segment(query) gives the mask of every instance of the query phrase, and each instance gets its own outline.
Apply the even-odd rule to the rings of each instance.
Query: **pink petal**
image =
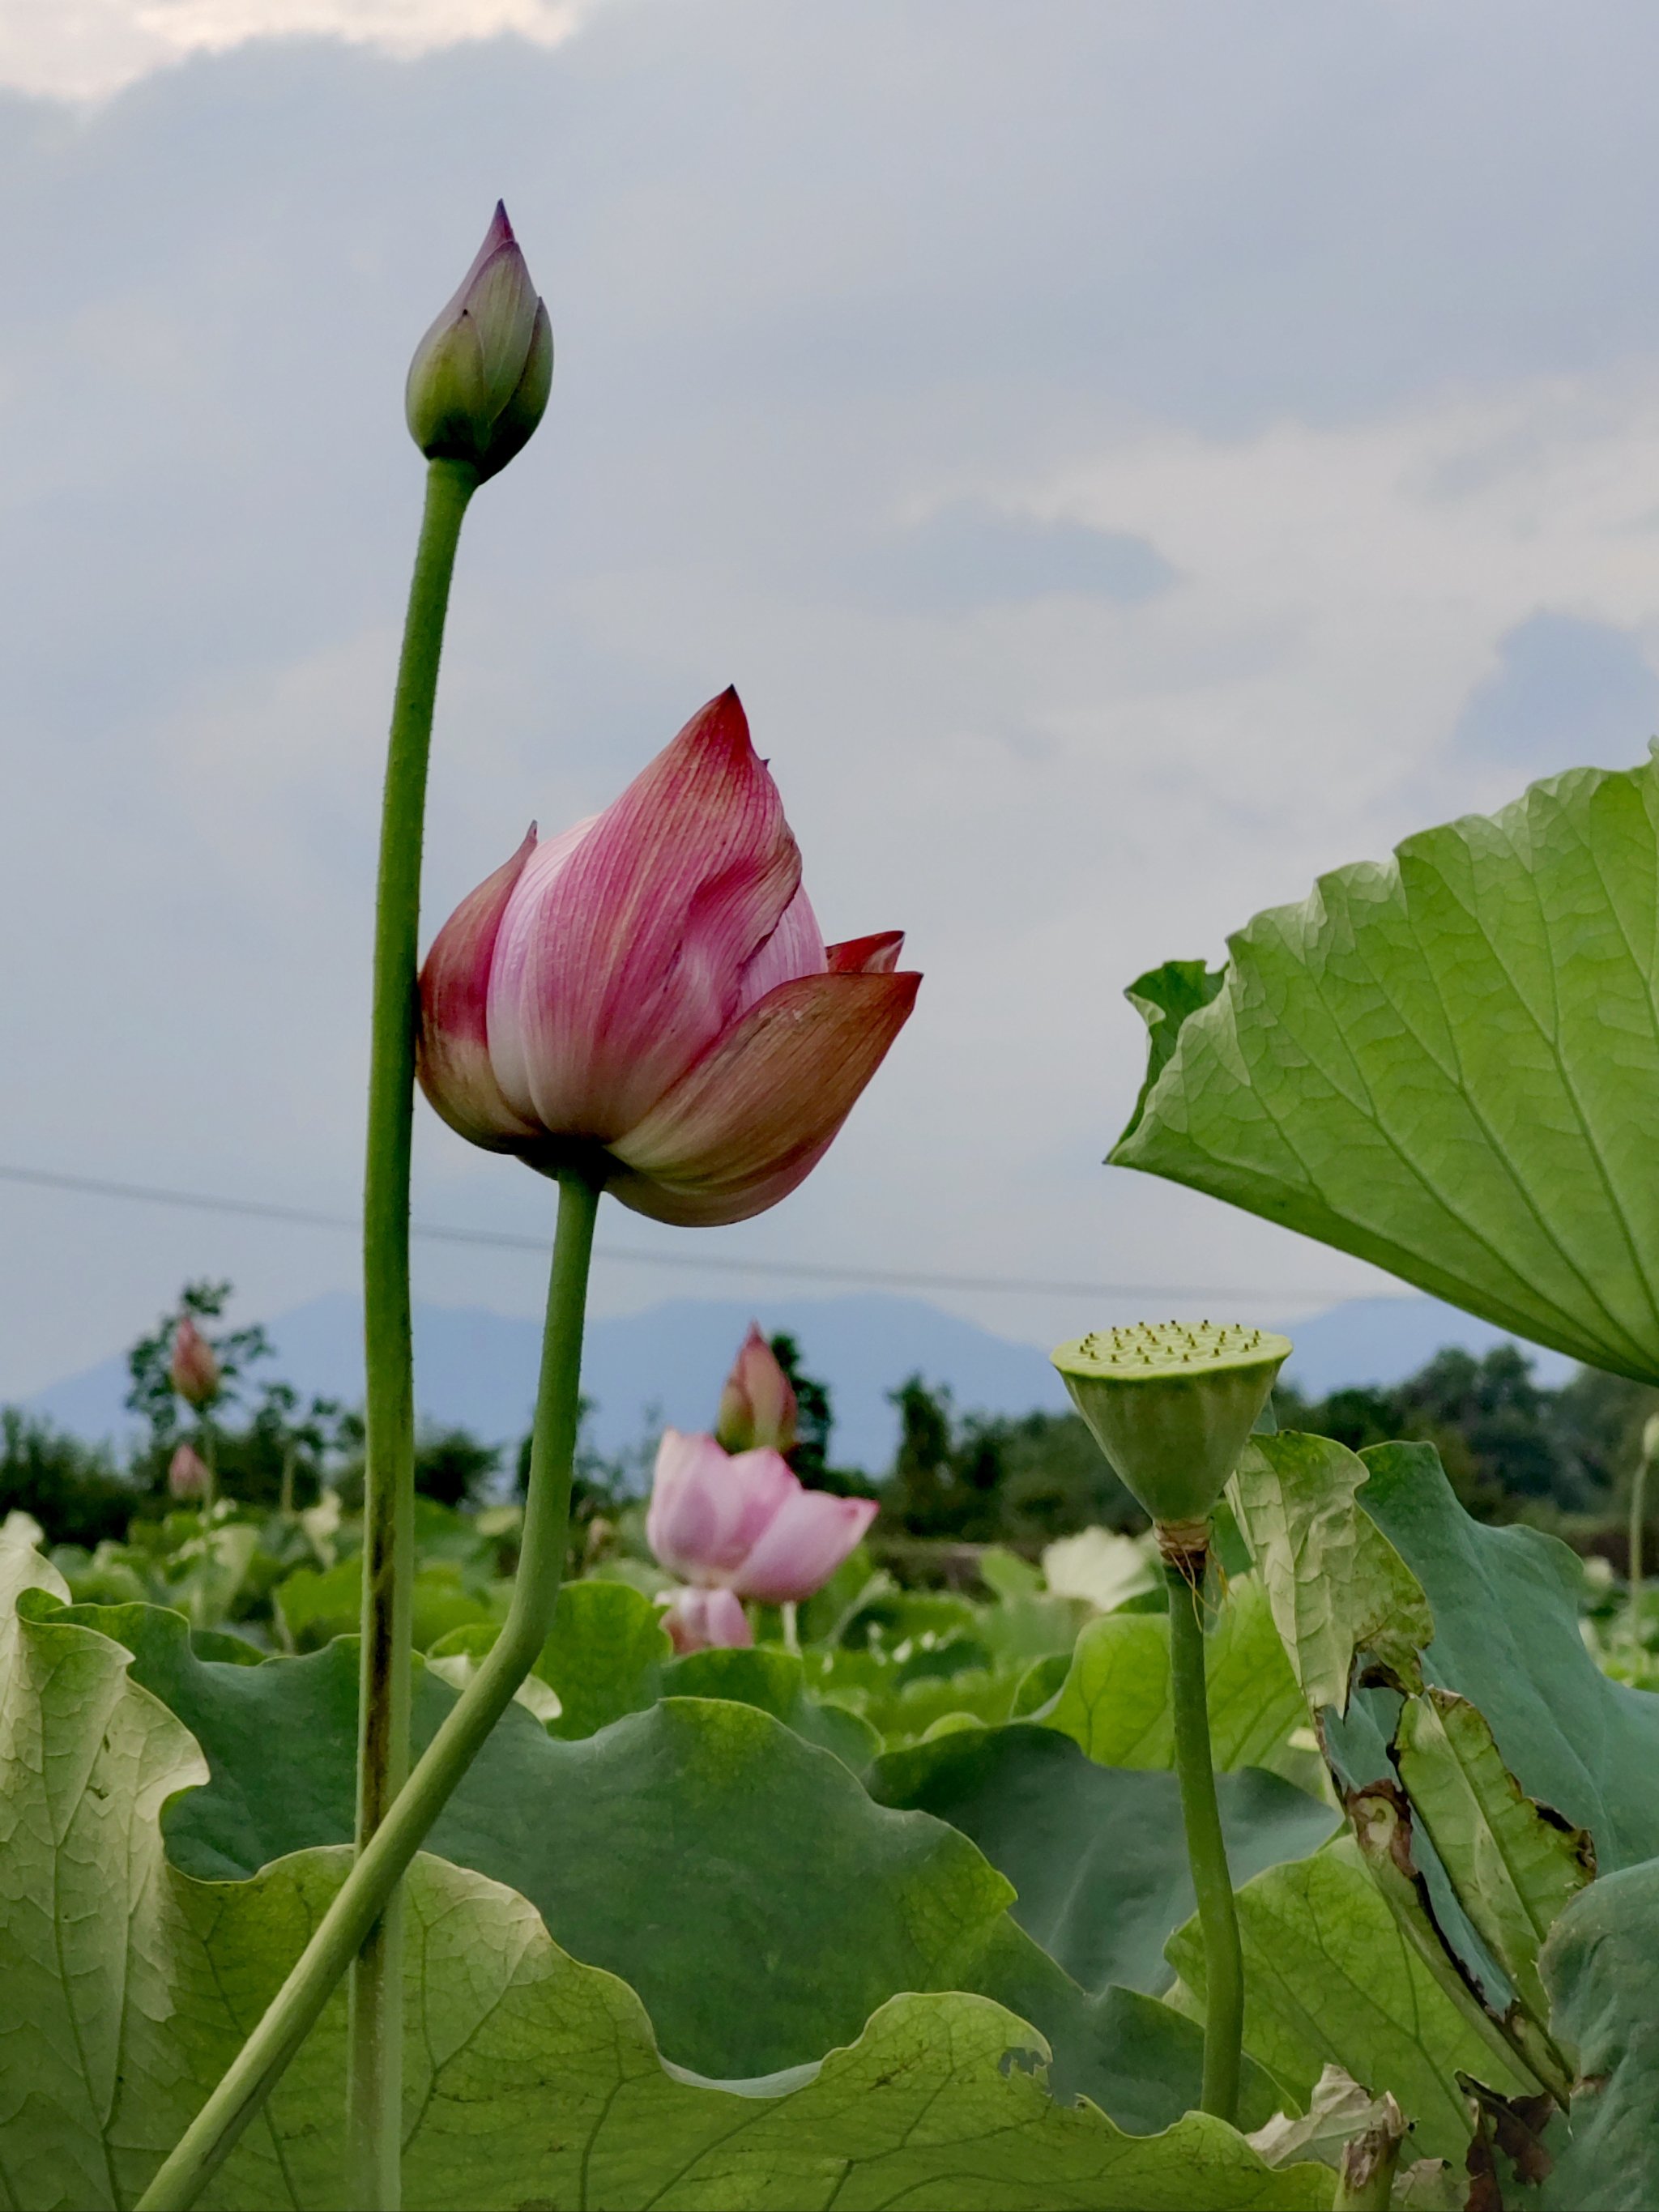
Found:
[[[778,987],[730,1030],[643,1119],[609,1147],[624,1170],[608,1187],[624,1204],[661,1221],[710,1225],[747,1218],[787,1195],[817,1163],[909,1015],[921,980],[917,974],[808,976]]]
[[[826,959],[829,972],[842,974],[863,973],[869,974],[893,972],[903,945],[903,932],[892,931],[851,940],[827,948]]]
[[[744,969],[775,932],[799,885],[799,858],[772,779],[753,750],[738,696],[729,690],[702,710],[607,811],[549,883],[520,882],[505,914],[492,974],[489,1016],[492,1046],[507,1092],[553,1133],[607,1140],[634,1127],[734,1018]],[[497,1038],[514,1054],[510,1077]]]
[[[512,1113],[526,1126],[542,1133],[531,1087],[528,1045],[519,1016],[519,1003],[514,995],[501,988],[499,980],[501,937],[493,937],[489,960],[484,963],[487,980],[486,1024],[489,1060],[494,1079]],[[503,902],[497,928],[522,885],[525,900],[536,903],[547,895],[575,852],[595,827],[599,817],[588,817],[534,849]]]
[[[514,854],[464,900],[434,939],[420,975],[420,1026],[416,1070],[422,1089],[437,1112],[464,1137],[489,1149],[510,1151],[539,1133],[535,1124],[510,1106],[493,1071],[487,1036],[487,1002],[492,957],[511,893],[537,852],[534,824]]]
[[[796,892],[776,927],[744,969],[735,1012],[742,1013],[780,984],[803,976],[825,973],[827,963],[824,944],[804,884]]]
[[[665,1431],[659,1450],[647,1523],[647,1538],[654,1556],[665,1569],[685,1581],[707,1586],[725,1583],[747,1554],[796,1483],[794,1477],[777,1452],[763,1449],[727,1455],[711,1436],[683,1433],[671,1428]]]
[[[816,1593],[854,1551],[878,1510],[875,1501],[840,1497],[799,1486],[774,1516],[732,1579],[732,1588],[742,1596],[768,1603],[799,1602]]]
[[[713,1648],[741,1648],[753,1644],[753,1632],[741,1601],[727,1589],[687,1588],[678,1592],[665,1613],[664,1622],[678,1654]]]
[[[717,1439],[730,1451],[761,1446],[787,1454],[797,1443],[799,1407],[795,1390],[757,1322],[752,1322],[721,1392],[716,1423]]]

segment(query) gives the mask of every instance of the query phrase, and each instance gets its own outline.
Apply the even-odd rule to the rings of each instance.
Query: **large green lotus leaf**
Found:
[[[1415,2125],[1414,2144],[1419,2155],[1461,2159],[1471,2130],[1455,2074],[1464,2069],[1506,2094],[1523,2084],[1441,1989],[1401,1929],[1350,1838],[1345,1838],[1310,1857],[1261,1874],[1237,1893],[1245,1971],[1245,2046],[1302,2110],[1309,2106],[1320,2074],[1328,2063],[1338,2064],[1376,2094],[1390,2092]],[[1173,1937],[1168,1954],[1183,1983],[1201,2002],[1206,1985],[1203,1940],[1195,1918]]]
[[[924,1809],[969,1836],[1017,1890],[1013,1917],[1085,1990],[1099,1991],[1112,1983],[1155,1994],[1169,1989],[1173,1975],[1163,1954],[1164,1942],[1195,1909],[1175,1774],[1109,1768],[1092,1763],[1068,1738],[1045,1727],[1017,1723],[999,1729],[963,1730],[880,1759],[866,1778],[872,1795],[885,1805]],[[1328,1808],[1271,1773],[1250,1769],[1218,1776],[1218,1791],[1235,1885],[1279,1863],[1306,1856],[1332,1834],[1337,1818]]]
[[[1285,1431],[1251,1437],[1230,1485],[1229,1496],[1258,1569],[1283,1645],[1307,1704],[1316,1714],[1327,1705],[1346,1712],[1355,1655],[1363,1652],[1409,1686],[1419,1681],[1418,1656],[1433,1636],[1433,1619],[1423,1590],[1400,1555],[1356,1500],[1369,1476],[1363,1461],[1330,1438]]]
[[[862,1773],[880,1748],[880,1739],[870,1722],[844,1706],[813,1700],[805,1694],[804,1666],[800,1656],[774,1646],[742,1649],[710,1649],[674,1660],[663,1671],[663,1688],[668,1695],[732,1699],[769,1711],[808,1741],[831,1751],[855,1772]]]
[[[1041,1715],[1045,1724],[1072,1738],[1089,1757],[1104,1766],[1167,1769],[1173,1764],[1173,1735],[1169,1696],[1169,1637],[1166,1614],[1120,1613],[1097,1620],[1083,1630],[1057,1698]],[[1271,1764],[1284,1756],[1291,1733],[1307,1724],[1303,1701],[1277,1632],[1262,1583],[1253,1575],[1232,1582],[1220,1602],[1205,1644],[1213,1762],[1223,1770]]]
[[[1559,1918],[1542,1954],[1542,1970],[1553,2002],[1556,2038],[1576,2052],[1578,2078],[1571,2100],[1571,2142],[1542,2190],[1546,2203],[1563,2212],[1647,2212],[1659,2202],[1659,2008],[1655,2002],[1655,1960],[1659,1954],[1659,1858],[1597,1881],[1577,1897]]]
[[[620,1981],[559,1951],[528,1902],[480,1875],[422,1856],[408,1878],[404,2200],[410,2212],[592,2206],[687,2212],[928,2208],[1317,2208],[1329,2203],[1329,2176],[1310,2166],[1272,2172],[1233,2130],[1196,2115],[1151,2140],[1125,2136],[1093,2108],[1058,2104],[1045,2091],[1042,2039],[1009,2013],[971,1994],[908,1995],[884,2005],[847,2047],[780,2079],[726,2087],[663,2066],[640,1999]],[[94,2212],[131,2205],[279,1984],[344,1875],[345,1850],[305,1852],[240,1885],[201,1882],[166,1863],[160,1807],[204,1771],[186,1729],[129,1675],[126,1650],[66,1616],[19,1615],[5,1606],[0,1632],[0,2180],[14,2212]],[[344,1994],[342,1990],[200,2203],[210,2212],[324,2212],[341,2201]]]
[[[770,2073],[852,2040],[876,2007],[900,1991],[965,1988],[993,1997],[1034,2022],[1056,2048],[1056,2081],[1127,2121],[1147,2110],[1132,2083],[1144,2069],[1126,2040],[1133,2023],[1100,2008],[1007,1915],[1012,1889],[968,1838],[926,1814],[878,1807],[844,1765],[749,1704],[675,1697],[579,1741],[556,1741],[521,1706],[507,1711],[429,1836],[434,1853],[502,1882],[532,1901],[556,1940],[578,1957],[617,1973],[641,1995],[668,2057],[718,2079]],[[253,1668],[203,1662],[192,1652],[182,1617],[150,1607],[79,1607],[57,1615],[108,1632],[133,1653],[133,1675],[188,1726],[210,1760],[210,1781],[169,1806],[165,1826],[173,1861],[198,1877],[242,1880],[283,1856],[349,1838],[353,1809],[356,1654],[351,1641]],[[450,1686],[422,1671],[415,1686],[413,1737],[423,1746],[453,1704]],[[1164,2086],[1188,2102],[1199,2065],[1194,2045]]]
[[[1494,1528],[1473,1522],[1453,1495],[1431,1446],[1389,1443],[1360,1455],[1370,1474],[1358,1500],[1407,1564],[1429,1598],[1435,1637],[1423,1660],[1425,1678],[1475,1705],[1490,1726],[1504,1764],[1527,1795],[1591,1832],[1602,1873],[1659,1855],[1659,1695],[1614,1682],[1601,1674],[1584,1648],[1578,1627],[1579,1565],[1560,1541],[1525,1527]],[[1350,1733],[1341,1741],[1354,1781],[1369,1781],[1387,1771],[1386,1763],[1361,1759]]]
[[[1611,1370],[1659,1382],[1659,1191],[1650,1142],[1659,1080],[1659,770],[1652,762],[1625,773],[1579,769],[1537,785],[1493,818],[1470,817],[1407,839],[1389,862],[1348,866],[1322,878],[1304,903],[1262,913],[1229,941],[1230,963],[1208,1003],[1185,963],[1141,979],[1129,995],[1154,1016],[1152,1080],[1111,1158],[1195,1187],[1362,1257],[1516,1333]]]

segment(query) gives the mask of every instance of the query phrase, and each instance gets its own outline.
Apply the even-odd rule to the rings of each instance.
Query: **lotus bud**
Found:
[[[198,1409],[211,1404],[220,1394],[222,1380],[221,1367],[214,1352],[188,1314],[178,1323],[168,1372],[173,1389],[193,1407]]]
[[[801,859],[766,763],[757,756],[737,694],[728,691],[708,704],[604,812],[538,844],[535,833],[464,902],[436,936],[420,975],[419,1080],[434,1108],[464,1137],[550,1175],[577,1161],[627,1206],[666,1223],[715,1226],[750,1218],[789,1194],[817,1164],[910,1012],[921,977],[895,970],[902,938],[895,931],[826,946],[801,878]]]
[[[188,1443],[181,1443],[173,1453],[169,1466],[167,1481],[169,1493],[175,1500],[185,1501],[204,1498],[209,1493],[211,1480],[209,1470],[201,1457]]]
[[[418,344],[407,377],[406,416],[412,437],[428,459],[468,461],[483,482],[506,466],[528,441],[541,420],[550,392],[554,362],[550,321],[535,288],[502,204],[499,203],[482,246],[458,291]]]
[[[1170,1322],[1103,1329],[1060,1346],[1052,1356],[1072,1399],[1115,1470],[1158,1526],[1166,1559],[1186,1551],[1202,1560],[1208,1519],[1267,1401],[1279,1369],[1293,1347],[1283,1336],[1245,1326]]]
[[[753,1631],[742,1603],[730,1589],[690,1587],[678,1591],[664,1615],[664,1622],[677,1653],[683,1655],[708,1649],[747,1647],[753,1644]]]
[[[718,1442],[729,1453],[767,1447],[786,1456],[797,1443],[797,1400],[789,1379],[756,1322],[752,1322],[720,1395],[715,1432]]]
[[[806,1490],[776,1450],[762,1449],[728,1456],[714,1437],[669,1430],[659,1444],[647,1522],[647,1540],[661,1566],[682,1579],[706,1589],[726,1588],[743,1598],[778,1605],[802,1601],[819,1589],[857,1546],[878,1510],[874,1502]]]

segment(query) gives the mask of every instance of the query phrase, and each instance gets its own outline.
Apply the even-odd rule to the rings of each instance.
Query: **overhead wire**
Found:
[[[1284,1306],[1321,1304],[1356,1297],[1355,1288],[1285,1287],[1275,1289],[1198,1285],[1087,1282],[867,1267],[694,1251],[674,1252],[598,1244],[594,1256],[615,1264],[795,1279],[864,1287],[1104,1298],[1153,1298],[1274,1301]],[[350,1215],[263,1200],[163,1187],[15,1164],[0,1164],[0,1182],[84,1195],[356,1233],[361,1223]],[[418,1221],[410,1224],[410,1235],[423,1241],[546,1254],[548,1237]]]

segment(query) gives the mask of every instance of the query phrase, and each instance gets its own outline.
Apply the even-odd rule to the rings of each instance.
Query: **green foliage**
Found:
[[[1098,1992],[1113,1984],[1156,1995],[1170,1986],[1163,1945],[1194,1910],[1193,1888],[1181,1836],[1180,1796],[1172,1771],[1138,1771],[1094,1764],[1065,1737],[1041,1726],[963,1729],[880,1759],[867,1777],[870,1793],[882,1804],[927,1811],[969,1836],[1014,1887],[1013,1917],[1084,1989]],[[1219,1778],[1218,1794],[1236,1883],[1282,1860],[1301,1857],[1329,1838],[1337,1820],[1330,1808],[1273,1775],[1249,1769]]]
[[[102,1541],[123,1537],[139,1503],[134,1485],[115,1468],[106,1451],[88,1447],[53,1428],[50,1423],[9,1407],[0,1410],[0,1519],[11,1510],[26,1513],[40,1523],[52,1541],[91,1549]]]
[[[1352,866],[1322,878],[1305,903],[1261,914],[1229,941],[1230,964],[1207,1004],[1182,963],[1140,979],[1130,995],[1154,1016],[1154,1076],[1111,1157],[1116,1163],[1170,1176],[1370,1261],[1522,1336],[1639,1381],[1659,1382],[1659,1201],[1646,1135],[1659,1083],[1659,767],[1651,763],[1624,773],[1578,769],[1537,785],[1493,818],[1469,817],[1408,839],[1389,863]]]
[[[1525,2087],[1518,2072],[1493,2081],[1501,2064],[1490,2045],[1443,1991],[1398,1924],[1350,1840],[1344,1838],[1309,1858],[1271,1869],[1239,1889],[1237,1902],[1245,1965],[1246,2048],[1302,2110],[1306,2109],[1324,2065],[1338,2063],[1376,2094],[1392,2093],[1413,2125],[1419,2154],[1462,2160],[1470,2127],[1456,2074],[1468,2070],[1504,2092]],[[1173,1937],[1167,1954],[1186,1987],[1200,2001],[1206,1986],[1202,1935],[1195,1918]]]
[[[1071,1737],[1091,1759],[1109,1767],[1168,1769],[1173,1764],[1173,1732],[1169,1690],[1169,1623],[1165,1615],[1119,1613],[1097,1620],[1083,1628],[1058,1697],[1041,1714],[1048,1725]],[[1307,1724],[1302,1698],[1279,1641],[1261,1581],[1254,1576],[1232,1583],[1217,1604],[1205,1647],[1212,1757],[1218,1770],[1289,1764],[1297,1775],[1291,1739]]]
[[[1146,1516],[1105,1461],[1080,1418],[1037,1412],[1018,1418],[957,1413],[949,1393],[914,1375],[890,1396],[900,1413],[901,1434],[892,1471],[882,1489],[881,1530],[910,1536],[983,1543],[1038,1544],[1095,1524],[1117,1528],[1145,1527]]]
[[[896,1996],[828,2057],[741,2091],[664,2068],[644,2008],[626,1985],[559,1950],[526,1901],[472,1872],[422,1856],[408,1878],[405,2203],[416,2212],[577,2202],[672,2208],[916,2207],[1313,2209],[1328,2202],[1328,2179],[1316,2167],[1269,2168],[1232,2130],[1196,2116],[1149,2140],[1124,2135],[1096,2111],[1054,2102],[1042,2081],[1043,2045],[1021,2021],[981,1996],[951,1993]],[[21,2208],[130,2205],[280,1982],[345,1870],[344,1850],[308,1850],[232,1886],[196,1879],[165,1859],[158,1813],[204,1774],[188,1730],[128,1675],[125,1651],[44,1597],[0,1621],[0,1811],[9,1873],[0,1905],[0,1970],[30,2033],[0,2043],[0,2156],[9,2201]],[[201,2202],[208,2209],[325,2208],[339,2202],[343,1989]],[[51,1577],[38,1557],[12,1546],[0,1560],[11,1585]],[[282,1673],[275,1665],[222,1670],[240,1680]]]
[[[1545,2203],[1560,2212],[1587,2207],[1607,2212],[1640,2212],[1659,2200],[1659,2013],[1653,1998],[1653,1961],[1659,1942],[1659,1857],[1595,1882],[1566,1907],[1551,1934],[1541,1960],[1557,2036],[1577,2057],[1570,2141],[1543,2193]]]

